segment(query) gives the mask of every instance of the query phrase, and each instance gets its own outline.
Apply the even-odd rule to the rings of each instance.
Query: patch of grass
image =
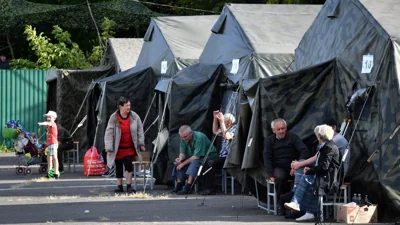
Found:
[[[45,182],[53,180],[56,180],[53,178],[40,177],[32,179],[32,181],[39,182]]]
[[[110,219],[106,217],[103,216],[99,218],[101,222],[102,221],[109,221]]]
[[[157,199],[169,199],[170,197],[170,195],[166,194],[161,195],[154,197]]]
[[[14,185],[11,186],[11,189],[14,190],[30,185],[36,182],[33,180],[31,180],[23,183],[21,183]]]
[[[111,197],[112,196],[110,192],[109,192],[103,191],[105,192],[100,192],[99,195],[99,197]]]
[[[60,200],[75,199],[80,198],[80,196],[78,195],[74,196],[48,196],[47,199],[52,200]]]
[[[139,199],[153,199],[153,196],[152,196],[147,193],[142,192],[138,192],[134,194],[123,194],[121,195],[115,194],[116,197],[130,198]]]
[[[24,198],[18,197],[20,198],[10,199],[6,200],[9,202],[22,201],[26,202],[31,201],[33,200],[30,198]]]

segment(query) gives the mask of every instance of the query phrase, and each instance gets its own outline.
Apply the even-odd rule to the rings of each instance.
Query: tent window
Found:
[[[226,17],[227,16],[225,13],[224,15],[219,17],[219,18],[215,24],[212,28],[211,31],[216,34],[219,34],[223,33],[223,28],[225,23]]]
[[[330,0],[329,8],[327,17],[330,18],[337,18],[339,14],[339,0]]]
[[[146,32],[146,33],[143,39],[144,39],[145,42],[150,42],[152,38],[152,36],[154,29],[154,25],[152,25]]]

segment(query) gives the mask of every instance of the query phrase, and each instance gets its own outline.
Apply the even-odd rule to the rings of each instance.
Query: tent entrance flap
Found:
[[[159,126],[159,128],[156,140],[153,141],[154,146],[152,163],[156,162],[157,159],[160,152],[167,142],[169,136],[169,132],[168,131],[165,127],[163,128],[164,121],[167,107],[170,96],[170,91],[172,83],[172,79],[170,79],[167,85],[167,90],[166,94],[167,96],[164,105]]]
[[[98,128],[99,126],[102,122],[101,117],[103,109],[103,105],[105,94],[105,93],[107,82],[104,82],[104,86],[103,86],[100,99],[102,99],[101,100],[98,104],[96,108],[97,113],[98,111],[97,124],[94,138],[93,145],[91,146],[95,146],[97,140]]]
[[[154,146],[154,150],[153,155],[156,153],[157,153],[155,158],[153,162],[157,162],[156,161],[158,157],[158,152],[163,149],[166,145],[168,140],[169,134],[167,128],[163,128],[158,134],[156,139],[152,142]]]

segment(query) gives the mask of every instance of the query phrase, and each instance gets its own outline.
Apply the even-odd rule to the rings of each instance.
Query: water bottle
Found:
[[[355,202],[357,205],[358,199],[357,200],[357,195],[355,192],[352,199],[352,202]]]
[[[366,205],[371,205],[370,201],[369,203],[368,195],[365,195],[364,202]]]
[[[361,194],[358,194],[358,196],[357,200],[358,200],[357,204],[362,204],[362,199]]]

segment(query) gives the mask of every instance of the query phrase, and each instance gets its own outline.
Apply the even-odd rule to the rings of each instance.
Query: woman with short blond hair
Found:
[[[289,203],[285,203],[285,207],[294,210],[306,212],[306,214],[301,217],[296,219],[296,221],[309,221],[315,219],[315,215],[319,215],[321,213],[318,201],[319,196],[327,195],[335,191],[336,191],[337,178],[340,161],[340,157],[338,148],[332,140],[334,135],[334,132],[331,126],[325,124],[315,127],[314,131],[319,143],[318,148],[317,159],[314,168],[305,167],[304,170],[305,175],[311,175],[309,176],[304,176],[302,180],[300,181],[295,193],[295,198],[298,203],[293,202]],[[296,205],[300,205],[300,208]]]

